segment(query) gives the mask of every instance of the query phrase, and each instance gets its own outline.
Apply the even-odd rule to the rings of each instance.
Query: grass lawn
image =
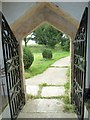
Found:
[[[53,58],[51,60],[47,59],[49,60],[43,59],[42,54],[42,52],[45,47],[40,45],[36,45],[38,46],[30,46],[30,49],[34,55],[34,61],[31,67],[27,70],[25,70],[25,77],[26,79],[41,73],[45,71],[48,67],[56,61],[59,60],[59,59],[70,55],[70,53],[65,51],[63,51],[58,47],[54,48],[56,49],[51,49],[53,54]],[[50,49],[49,47],[48,49]]]

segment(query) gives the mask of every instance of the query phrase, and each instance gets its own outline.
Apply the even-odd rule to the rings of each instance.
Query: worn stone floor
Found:
[[[21,112],[18,117],[19,118],[77,118],[76,114],[71,112],[68,112],[70,113],[64,111],[64,103],[62,99],[58,99],[55,97],[60,97],[65,95],[65,88],[64,86],[67,82],[67,75],[66,75],[68,67],[70,64],[70,57],[65,57],[67,58],[63,58],[57,61],[53,64],[52,64],[50,68],[49,68],[44,72],[43,73],[36,76],[32,78],[26,80],[26,88],[27,96],[29,96],[29,98],[32,96],[37,97],[34,99],[29,99],[28,100],[26,104]]]
[[[31,101],[30,99],[24,107],[18,118],[77,118],[76,114],[75,113],[71,113],[63,112],[64,108],[63,109],[63,104],[64,104],[62,100],[52,99],[32,99]]]

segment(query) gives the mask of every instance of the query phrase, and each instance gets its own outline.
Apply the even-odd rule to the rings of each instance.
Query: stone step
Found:
[[[20,115],[18,116],[18,118],[31,118],[30,120],[32,120],[32,118],[36,118],[36,119],[33,120],[37,120],[37,118],[40,118],[40,119],[38,119],[38,120],[46,120],[47,117],[47,120],[55,120],[56,118],[62,118],[58,120],[63,120],[65,118],[65,120],[78,120],[77,115],[75,113],[64,113],[64,112],[59,112],[59,113],[52,112],[52,113],[50,112],[50,113],[48,112],[48,113],[41,113],[41,112],[37,113],[36,111],[35,113],[20,113]],[[53,119],[52,119],[53,118]]]
[[[41,96],[44,97],[56,97],[65,95],[65,90],[64,86],[56,87],[58,86],[50,86],[48,87],[43,87],[42,89]]]
[[[32,99],[34,100],[29,100],[26,104],[23,109],[20,113],[18,117],[19,118],[77,118],[76,114],[74,113],[68,113],[64,112],[64,104],[62,100],[52,99]]]
[[[62,100],[52,99],[34,99],[27,101],[27,102],[22,111],[22,113],[38,112],[59,112],[64,110],[63,106],[64,104]]]

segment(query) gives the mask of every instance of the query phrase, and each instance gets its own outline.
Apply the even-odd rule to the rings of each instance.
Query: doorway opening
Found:
[[[66,117],[70,118],[72,114],[73,119],[74,117],[75,119],[74,108],[71,104],[70,95],[70,82],[71,84],[70,77],[71,77],[70,72],[71,65],[70,60],[70,37],[58,30],[49,24],[48,23],[44,23],[35,30],[29,35],[26,37],[24,37],[24,41],[25,45],[23,48],[23,55],[25,71],[25,78],[26,78],[25,82],[26,86],[27,102],[24,109],[19,117],[23,116],[22,115],[22,113],[26,113],[26,108],[28,113],[29,111],[29,117],[30,115],[32,119],[33,114],[36,113],[37,115],[33,117],[42,117],[43,113],[45,117],[49,117],[47,116],[50,115],[49,118],[53,114],[54,114],[53,117],[55,117],[55,114],[53,113],[58,113],[57,117],[59,117],[62,115],[59,113],[65,114],[63,117],[67,116]],[[28,60],[28,54],[33,54],[33,55],[32,66],[30,63],[29,67],[27,66]],[[30,62],[30,57],[29,60]],[[38,113],[39,111],[39,115]],[[69,112],[69,116],[68,114]]]

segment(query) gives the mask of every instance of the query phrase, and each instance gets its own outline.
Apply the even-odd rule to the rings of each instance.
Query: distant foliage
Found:
[[[42,53],[43,58],[48,59],[52,59],[52,51],[47,49],[44,49]]]
[[[70,51],[70,40],[67,36],[67,38],[62,38],[61,46],[63,50],[68,51]]]
[[[50,25],[49,24],[45,24],[41,26],[34,31],[33,34],[35,36],[33,40],[37,41],[36,42],[36,43],[48,46],[52,48],[55,48],[55,45],[60,42],[60,40],[63,35],[63,33],[57,30]]]
[[[35,36],[32,40],[34,40],[37,44],[41,44],[47,46],[48,46],[54,49],[57,44],[59,44],[61,48],[65,50],[65,51],[69,51],[70,47],[70,41],[68,36],[61,32],[55,29],[55,28],[48,24],[43,24],[43,25],[37,28],[33,33],[34,37]]]
[[[32,64],[34,60],[34,57],[32,53],[31,52],[29,47],[24,47],[23,54],[24,67],[25,69],[29,69],[29,68]]]

